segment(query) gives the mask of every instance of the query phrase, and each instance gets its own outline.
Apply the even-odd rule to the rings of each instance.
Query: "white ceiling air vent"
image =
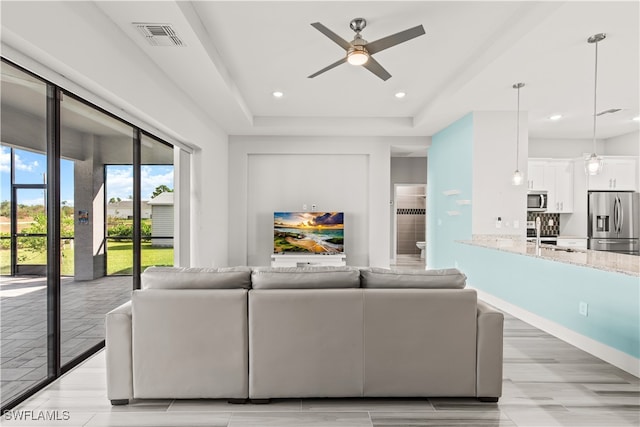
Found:
[[[623,109],[617,108],[613,108],[605,110],[604,110],[596,114],[596,116],[601,116],[607,114],[615,113],[620,111]]]
[[[186,46],[178,36],[176,32],[172,27],[171,24],[147,23],[132,23],[152,46]]]

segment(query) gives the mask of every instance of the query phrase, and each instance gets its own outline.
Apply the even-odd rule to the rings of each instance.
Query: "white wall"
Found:
[[[473,112],[473,162],[472,233],[477,234],[526,235],[526,185],[515,186],[511,185],[511,178],[516,168],[516,112]],[[520,144],[517,168],[523,173],[527,171],[528,143],[528,133],[527,114],[520,113]],[[495,224],[498,217],[502,218],[502,228],[497,229]],[[518,221],[519,228],[514,228],[514,221]]]
[[[582,157],[584,153],[593,153],[593,143],[592,139],[543,139],[533,138],[529,139],[528,150],[528,157],[533,158],[575,158]],[[598,154],[603,154],[605,146],[603,140],[596,140],[596,149]]]
[[[317,203],[319,209],[345,211],[345,223],[351,218],[358,223],[353,236],[346,230],[347,263],[351,265],[367,265],[385,267],[389,266],[390,224],[389,195],[390,169],[390,145],[407,145],[426,146],[429,139],[416,137],[325,137],[231,136],[229,144],[229,264],[234,265],[266,264],[272,251],[272,215],[275,210],[301,210],[303,204]]]
[[[427,161],[426,157],[391,157],[391,177],[390,194],[393,195],[393,190],[394,184],[426,184],[427,176]]]
[[[369,238],[368,222],[369,218],[369,154],[348,154],[336,155],[314,154],[250,154],[248,158],[247,221],[247,240],[252,243],[247,246],[247,265],[270,265],[270,256],[273,252],[273,212],[303,211],[306,204],[306,211],[312,211],[312,205],[316,205],[316,211],[344,212],[345,230],[345,251],[349,265],[368,266]]]
[[[612,138],[606,140],[604,146],[604,154],[607,155],[636,156],[640,156],[640,130],[627,134]]]
[[[191,192],[179,191],[174,193],[174,220],[173,227],[174,265],[179,266],[187,266],[191,265],[191,216],[190,212],[191,206]],[[174,184],[176,189],[187,188],[191,189],[191,155],[180,148],[174,148]]]
[[[534,138],[529,140],[529,157],[534,158],[579,158],[585,153],[591,153],[593,150],[593,141],[590,139],[544,139]],[[596,146],[597,154],[601,155],[622,156],[640,156],[640,130],[623,135],[606,139],[600,139],[596,140]]]

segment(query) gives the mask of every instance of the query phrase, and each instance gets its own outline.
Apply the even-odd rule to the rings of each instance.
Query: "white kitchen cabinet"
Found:
[[[611,157],[604,157],[602,171],[597,175],[592,175],[588,176],[588,190],[600,190],[637,191],[638,187],[637,172],[638,174],[637,159],[632,157],[621,158]]]
[[[547,191],[548,201],[547,212],[552,213],[569,213],[573,212],[574,203],[573,202],[574,193],[573,176],[573,161],[569,160],[541,159],[529,159],[528,166],[528,190],[542,190]]]
[[[527,179],[527,186],[528,190],[549,190],[545,186],[544,174],[545,166],[547,162],[543,160],[529,160],[528,164]]]

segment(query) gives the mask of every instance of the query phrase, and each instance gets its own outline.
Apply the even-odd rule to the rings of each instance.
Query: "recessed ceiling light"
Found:
[[[407,93],[400,91],[396,93],[395,92],[395,97],[399,99],[403,98],[407,95],[405,94]]]
[[[282,98],[284,95],[284,93],[280,91],[275,91],[272,93],[273,97],[278,98]]]
[[[640,121],[640,116],[635,116],[632,120],[636,121]]]
[[[549,119],[555,121],[560,120],[563,116],[560,114],[556,114],[551,116],[550,115]]]

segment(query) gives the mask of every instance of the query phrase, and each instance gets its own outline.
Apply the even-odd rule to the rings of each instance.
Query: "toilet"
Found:
[[[421,260],[425,258],[425,254],[426,242],[422,241],[418,241],[420,242],[416,242],[416,246],[421,250],[420,256]]]

